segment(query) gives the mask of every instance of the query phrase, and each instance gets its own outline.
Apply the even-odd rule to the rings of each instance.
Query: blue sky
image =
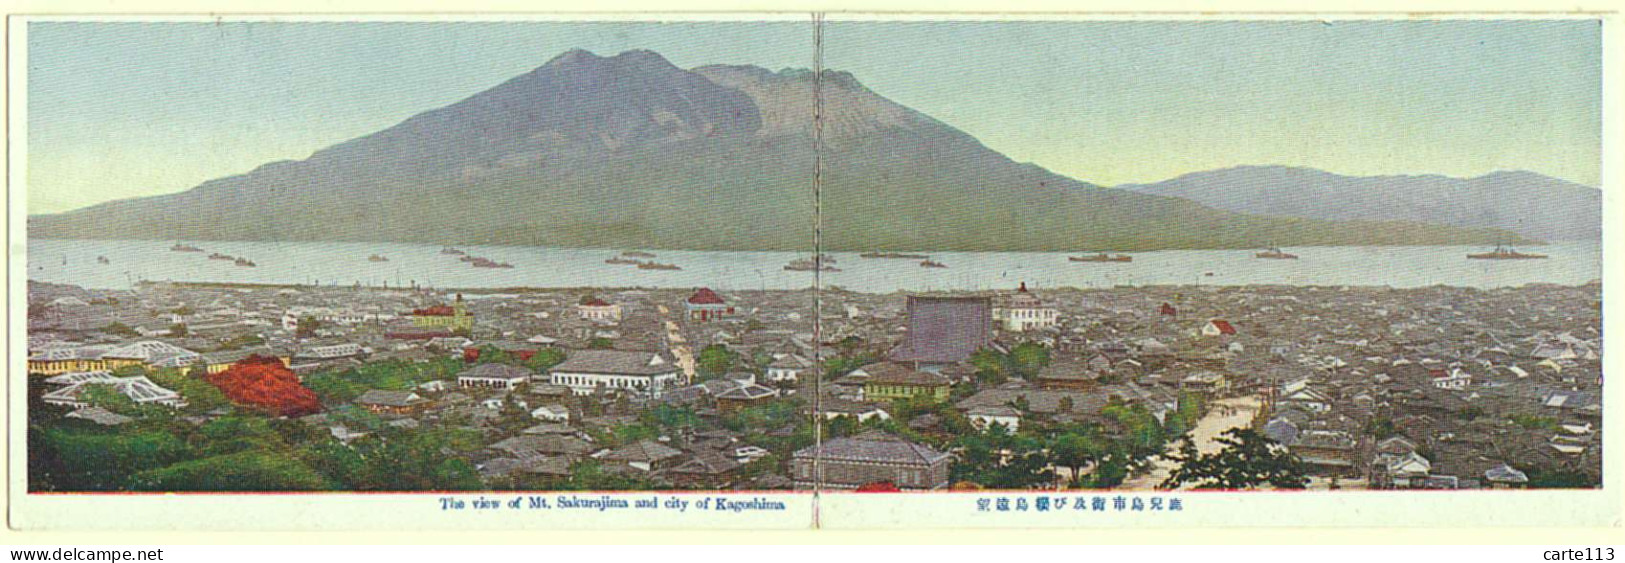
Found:
[[[1433,173],[1468,176],[1504,169],[1527,169],[1595,186],[1600,175],[1600,25],[1592,20],[1533,22],[1138,22],[918,23],[834,22],[825,27],[825,66],[852,72],[871,89],[975,135],[997,151],[1102,185],[1155,181],[1192,171],[1246,164],[1305,165],[1348,174]],[[421,111],[448,104],[536,67],[567,49],[579,47],[606,55],[637,48],[653,49],[683,68],[715,63],[754,64],[773,69],[812,66],[811,25],[802,22],[624,23],[34,23],[28,29],[29,212],[56,212],[114,199],[178,191],[273,160],[302,158],[325,146],[386,127]]]

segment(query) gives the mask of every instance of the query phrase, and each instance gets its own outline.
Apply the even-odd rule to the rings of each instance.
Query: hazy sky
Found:
[[[871,89],[977,136],[995,150],[1098,185],[1156,181],[1192,171],[1246,164],[1305,165],[1345,174],[1436,173],[1468,177],[1500,169],[1527,169],[1595,186],[1600,175],[1600,28],[1597,22],[1393,22],[829,23],[825,33],[825,66],[852,72]],[[317,149],[392,125],[418,112],[451,103],[533,68],[571,47],[607,55],[634,48],[653,49],[683,68],[716,63],[805,68],[812,64],[812,28],[806,23],[185,23],[35,23],[28,30],[29,207],[32,213],[61,211],[113,199],[178,191],[273,160],[304,158]]]

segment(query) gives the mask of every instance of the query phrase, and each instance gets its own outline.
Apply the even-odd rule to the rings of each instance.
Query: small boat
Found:
[[[486,258],[477,258],[471,261],[474,267],[483,268],[513,268],[512,264],[496,262]]]
[[[837,263],[837,259],[829,254],[823,254],[821,253],[816,256],[823,264],[833,264]]]
[[[633,258],[653,258],[657,256],[651,253],[640,251],[622,251],[621,256]]]
[[[927,259],[921,262],[920,261],[920,266],[926,268],[948,268],[945,264]]]
[[[1203,277],[1214,277],[1216,273],[1212,272],[1205,272]]]
[[[621,256],[615,256],[603,261],[607,264],[622,265],[636,265],[642,263],[638,260],[632,259]]]
[[[255,267],[258,265],[252,261],[245,258],[237,258],[233,261],[237,266],[250,267]]]
[[[1467,254],[1467,259],[1506,260],[1531,259],[1545,259],[1549,257],[1543,254],[1523,253],[1517,251],[1509,247],[1497,245],[1494,250],[1484,253]]]
[[[211,253],[207,258],[213,260],[232,261],[237,259],[232,256],[216,252],[217,253]]]
[[[1104,252],[1100,252],[1094,255],[1084,256],[1069,256],[1069,261],[1076,262],[1130,262],[1133,260],[1132,256],[1124,254],[1109,254]]]
[[[903,259],[924,260],[929,259],[929,255],[886,252],[868,252],[860,254],[860,258],[873,259]]]
[[[1278,247],[1272,246],[1263,251],[1255,253],[1255,258],[1264,259],[1298,259],[1297,255],[1284,252]]]
[[[677,265],[652,262],[641,262],[636,266],[640,269],[649,270],[682,270]]]
[[[389,260],[385,257],[377,254],[373,254],[368,257],[369,262],[388,262]]]
[[[827,264],[827,260],[822,264],[816,260],[807,258],[793,260],[782,268],[787,271],[840,271],[840,269]]]
[[[181,252],[202,252],[205,250],[194,246],[177,243],[171,247],[170,251]]]
[[[109,259],[104,256],[97,256],[97,260],[99,264],[110,264]]]
[[[451,247],[443,247],[439,254],[450,255],[462,255],[466,254],[465,251],[461,250]]]

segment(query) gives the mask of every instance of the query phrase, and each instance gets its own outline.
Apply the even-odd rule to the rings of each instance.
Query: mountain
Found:
[[[1504,171],[1471,178],[1456,178],[1437,175],[1410,175],[1350,177],[1308,168],[1276,166],[1246,166],[1188,174],[1159,183],[1118,186],[1135,192],[1189,199],[1220,209],[1244,213],[1332,220],[1397,219],[1459,226],[1504,229],[1529,238],[1545,240],[1601,240],[1601,190],[1527,171]]]
[[[1471,244],[1520,240],[1506,232],[1409,223],[1353,223],[1245,215],[1211,208],[1187,200],[1102,188],[1008,159],[968,134],[869,91],[848,72],[728,66],[678,68],[651,51],[629,51],[609,58],[574,49],[533,70],[456,103],[419,114],[389,128],[320,150],[304,160],[269,163],[245,174],[212,180],[181,193],[111,202],[65,213],[29,217],[30,237],[201,240],[393,241],[431,243],[713,249],[811,249],[816,205],[821,208],[823,245],[836,250],[1035,250],[1254,247],[1270,241],[1285,245],[1392,244]],[[820,153],[813,116],[821,92],[824,112]]]

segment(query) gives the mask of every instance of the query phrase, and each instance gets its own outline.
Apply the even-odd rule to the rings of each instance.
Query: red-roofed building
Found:
[[[1237,330],[1228,321],[1220,319],[1215,319],[1210,321],[1202,327],[1201,332],[1204,336],[1233,336],[1237,334]]]
[[[706,321],[718,319],[724,316],[733,314],[733,310],[720,295],[708,288],[700,288],[684,303],[690,320],[701,321]]]
[[[473,327],[473,316],[469,314],[460,293],[455,302],[451,306],[442,304],[414,310],[410,313],[414,326],[422,328],[433,327],[441,327],[453,330],[461,329],[468,330]]]
[[[1177,310],[1172,304],[1165,302],[1160,305],[1159,311],[1160,315],[1171,317],[1177,316]]]

